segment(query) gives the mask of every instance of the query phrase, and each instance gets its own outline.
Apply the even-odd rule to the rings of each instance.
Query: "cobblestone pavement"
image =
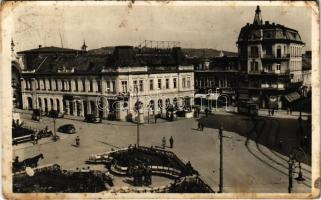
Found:
[[[70,135],[61,133],[62,139],[56,142],[51,141],[50,139],[40,140],[38,144],[22,144],[14,147],[13,156],[18,156],[22,159],[42,153],[45,158],[38,163],[41,165],[56,163],[67,169],[73,169],[87,166],[85,162],[91,154],[100,153],[119,148],[126,147],[130,144],[136,144],[136,125],[131,123],[124,122],[93,124],[83,122],[82,119],[58,119],[56,122],[56,128],[63,124],[71,123],[75,125],[78,133]],[[224,138],[224,192],[277,192],[286,193],[288,185],[288,166],[287,162],[288,158],[266,147],[251,140],[245,145],[246,138],[240,134],[225,130],[224,135],[229,137]],[[167,146],[169,146],[168,140],[172,135],[174,139],[174,149],[166,148],[173,151],[184,161],[191,161],[193,167],[199,171],[202,178],[216,191],[218,190],[219,172],[219,149],[218,130],[214,127],[205,127],[204,131],[197,131],[197,123],[195,119],[186,119],[173,122],[166,122],[154,124],[145,124],[140,127],[140,144],[146,146],[161,146],[162,137],[165,136],[167,140]],[[309,192],[311,185],[311,167],[303,164],[303,174],[306,180],[303,184],[298,184],[293,179],[293,192]],[[53,130],[53,120],[49,118],[43,118],[41,123],[32,121],[30,114],[21,114],[22,118],[28,126],[43,128],[48,125],[49,129]],[[239,123],[241,127],[248,127],[243,117],[235,117],[232,115],[224,115],[223,117],[227,121],[224,126],[228,123]],[[287,132],[287,128],[292,126],[298,121],[289,119],[287,120],[291,120],[282,127],[281,132]],[[80,148],[74,147],[76,135],[80,137]],[[101,168],[98,166],[92,166],[92,168]],[[268,125],[272,128],[274,123]]]

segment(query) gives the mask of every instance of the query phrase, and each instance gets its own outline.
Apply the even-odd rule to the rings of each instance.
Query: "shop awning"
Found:
[[[210,100],[217,100],[217,98],[218,98],[220,94],[218,93],[212,93],[208,94],[195,94],[194,98],[195,97],[196,98],[200,98]]]
[[[198,98],[206,98],[206,95],[208,94],[195,94],[195,96],[193,97]]]
[[[284,95],[285,99],[289,102],[290,102],[290,103],[295,101],[301,98],[300,94],[297,92],[294,92],[290,93],[286,95]]]
[[[210,93],[212,94],[208,94],[207,97],[208,100],[217,100],[220,94],[218,93]]]

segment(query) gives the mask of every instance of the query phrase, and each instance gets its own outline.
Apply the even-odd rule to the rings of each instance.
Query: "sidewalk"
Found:
[[[300,115],[300,112],[298,111],[292,111],[292,115],[286,113],[288,112],[285,110],[276,110],[274,111],[274,115],[272,116],[268,114],[268,109],[259,109],[258,114],[258,116],[261,116],[275,118],[285,118],[294,119],[298,119]],[[237,108],[231,106],[227,108],[228,109],[221,107],[217,108],[217,111],[214,107],[212,110],[211,114],[228,115],[233,115],[238,114],[237,112]],[[302,115],[302,119],[306,120],[308,116],[311,116],[311,113],[302,112],[301,115]],[[201,110],[201,114],[205,114],[205,112]]]

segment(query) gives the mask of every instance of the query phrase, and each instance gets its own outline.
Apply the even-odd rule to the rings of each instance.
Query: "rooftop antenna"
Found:
[[[59,30],[59,34],[61,43],[61,47],[63,48],[63,42],[62,37],[60,32]]]

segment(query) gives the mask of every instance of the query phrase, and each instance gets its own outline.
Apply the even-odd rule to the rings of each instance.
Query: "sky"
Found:
[[[106,46],[125,45],[137,45],[146,40],[169,41],[179,41],[181,46],[187,48],[211,48],[230,51],[237,52],[236,41],[238,37],[241,27],[245,26],[247,22],[252,23],[254,18],[256,4],[237,6],[230,4],[227,6],[212,4],[189,5],[188,3],[176,5],[171,3],[143,4],[136,3],[132,5],[123,4],[112,5],[108,4],[100,5],[96,3],[92,4],[74,4],[70,5],[66,4],[41,4],[37,6],[33,4],[21,4],[15,7],[12,12],[13,16],[12,37],[16,45],[16,51],[20,51],[35,48],[39,45],[46,46],[55,46],[69,48],[80,49],[84,39],[85,40],[89,50]],[[301,36],[302,40],[306,43],[305,47],[306,51],[311,49],[311,8],[304,6],[295,7],[293,6],[274,6],[263,4],[261,7],[263,21],[268,21],[277,23],[298,30]]]

